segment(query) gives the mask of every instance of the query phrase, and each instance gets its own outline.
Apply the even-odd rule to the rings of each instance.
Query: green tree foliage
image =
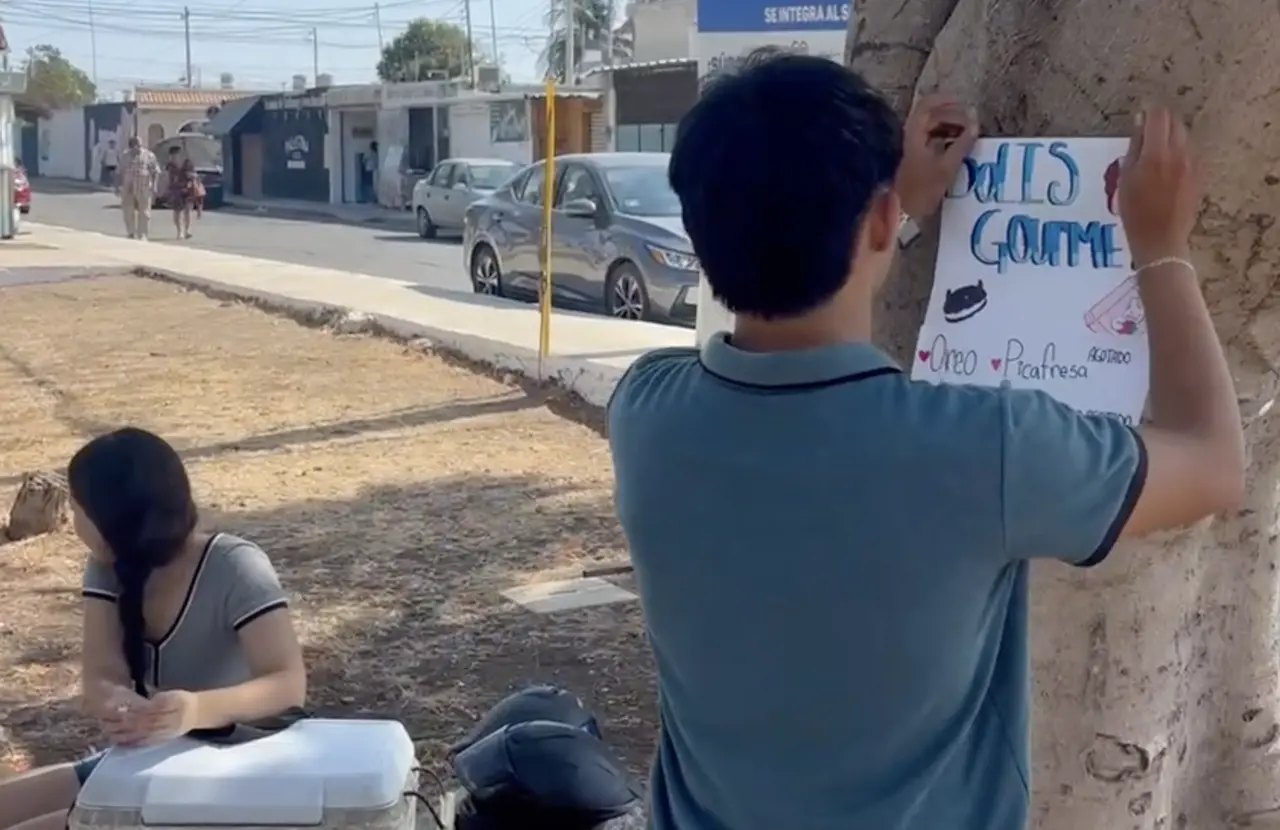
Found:
[[[468,44],[465,31],[457,25],[444,21],[419,18],[410,22],[405,30],[384,47],[377,69],[378,78],[390,82],[458,78],[468,74]],[[484,64],[487,59],[478,45],[473,44],[471,53],[477,65]]]
[[[614,27],[612,14],[614,5],[610,0],[575,0],[574,15],[576,22],[574,48],[577,63],[580,67],[585,50],[597,50],[602,52],[607,37],[612,38],[613,47],[612,52],[614,62],[629,59],[632,53],[632,39],[627,29]],[[567,27],[567,9],[564,0],[554,0],[545,19],[551,28],[552,34],[538,61],[548,77],[552,77],[561,82],[565,82]]]
[[[17,99],[17,108],[25,115],[42,115],[57,109],[65,109],[92,103],[96,97],[96,87],[84,72],[69,61],[53,46],[45,44],[36,46],[28,50],[23,69],[28,76],[26,92]]]

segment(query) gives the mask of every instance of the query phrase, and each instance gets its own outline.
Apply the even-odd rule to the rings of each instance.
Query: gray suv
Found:
[[[463,251],[472,286],[477,293],[536,299],[542,270],[542,227],[545,198],[552,198],[552,268],[553,298],[557,305],[604,311],[611,316],[692,325],[696,318],[699,266],[681,222],[679,203],[667,180],[668,154],[655,153],[601,153],[557,157],[554,182],[548,188],[543,161],[531,165],[487,197],[474,202],[466,210],[463,231]]]

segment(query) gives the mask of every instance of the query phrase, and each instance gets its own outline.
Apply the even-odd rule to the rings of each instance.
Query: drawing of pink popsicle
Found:
[[[1096,333],[1104,333],[1125,336],[1139,334],[1145,331],[1145,313],[1142,307],[1136,283],[1133,277],[1129,276],[1088,310],[1083,318],[1087,328]]]

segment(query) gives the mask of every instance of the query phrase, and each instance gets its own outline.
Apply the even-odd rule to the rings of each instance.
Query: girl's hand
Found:
[[[197,696],[193,693],[179,690],[159,693],[149,700],[144,700],[142,705],[122,711],[117,718],[104,722],[104,727],[113,743],[122,746],[141,746],[158,744],[187,733],[194,729],[198,719]]]
[[[147,699],[137,694],[131,689],[125,686],[108,681],[100,681],[91,690],[87,690],[91,709],[90,714],[101,720],[109,716],[118,716],[122,709],[136,708],[147,703]]]
[[[194,693],[181,690],[159,692],[149,700],[145,708],[139,713],[134,726],[137,731],[135,742],[141,744],[156,744],[181,736],[194,729],[198,721],[198,698]]]
[[[127,739],[133,733],[132,725],[140,711],[150,704],[149,700],[130,689],[113,683],[104,682],[99,688],[96,698],[97,703],[94,712],[105,735],[114,744],[127,744]]]

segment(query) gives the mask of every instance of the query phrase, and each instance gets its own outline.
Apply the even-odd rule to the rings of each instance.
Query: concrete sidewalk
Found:
[[[241,196],[228,196],[225,200],[223,209],[241,213],[252,213],[278,218],[374,225],[396,231],[417,232],[414,217],[410,211],[393,209],[375,205],[359,204],[331,204],[299,200],[277,199],[253,199]]]
[[[425,337],[438,346],[498,368],[538,378],[539,313],[534,305],[466,293],[446,291],[402,281],[167,245],[160,245],[28,222],[23,235],[0,246],[0,267],[83,266],[142,268],[194,286],[223,291],[240,298],[307,313],[350,312],[406,337]],[[621,375],[639,355],[654,348],[693,345],[692,330],[557,310],[551,317],[551,355],[544,363],[540,377],[555,381],[593,405],[604,406]]]

